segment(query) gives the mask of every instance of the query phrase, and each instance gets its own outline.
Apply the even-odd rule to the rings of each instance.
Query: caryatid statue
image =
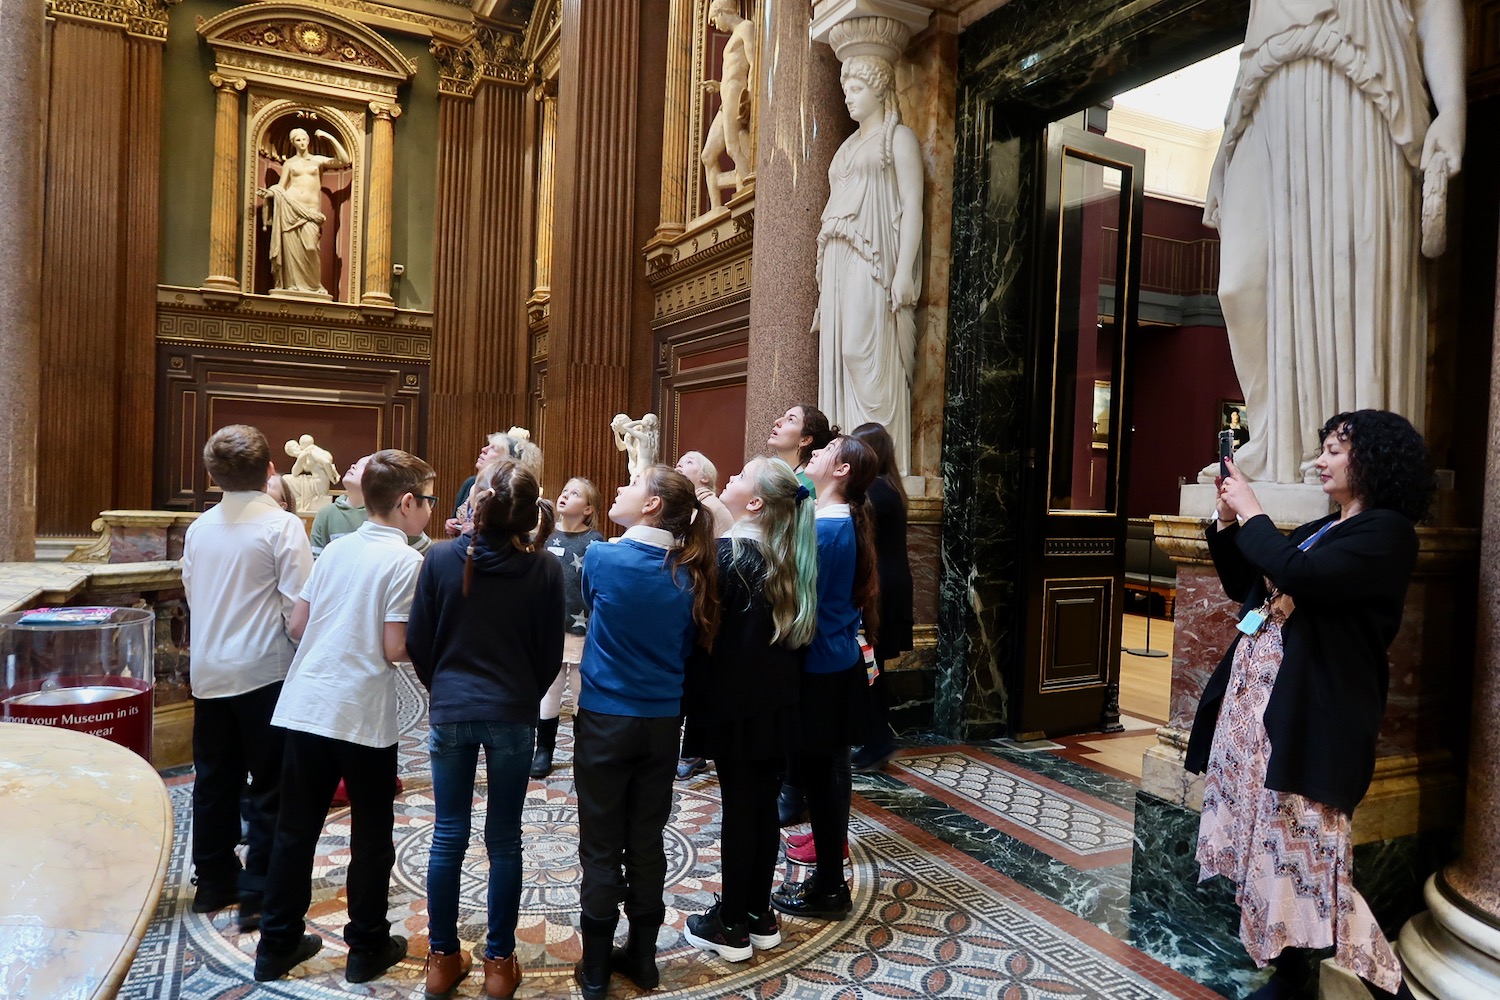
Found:
[[[1422,252],[1440,254],[1447,181],[1460,167],[1466,118],[1464,16],[1460,0],[1252,0],[1244,49],[1205,208],[1205,222],[1221,231],[1220,298],[1235,366],[1252,421],[1248,442],[1236,450],[1235,462],[1249,478],[1291,484],[1311,478],[1322,422],[1336,413],[1369,407],[1394,410],[1420,426],[1424,420],[1428,321]]]
[[[335,148],[336,156],[313,155],[309,151],[311,139],[305,129],[295,128],[289,134],[296,152],[283,162],[279,182],[271,187],[258,189],[257,194],[264,199],[263,223],[271,232],[269,254],[274,280],[272,291],[291,291],[328,295],[321,281],[320,231],[326,219],[320,207],[321,173],[324,168],[344,167],[351,162],[349,155],[334,135],[319,129],[314,134],[325,139]]]
[[[739,190],[754,171],[755,152],[751,139],[752,98],[750,84],[756,63],[755,50],[756,40],[754,22],[740,15],[740,0],[713,0],[707,16],[718,31],[730,34],[723,51],[720,81],[704,80],[703,89],[710,93],[718,92],[721,99],[720,107],[711,124],[700,156],[712,210],[719,210],[723,204],[722,189],[729,187]],[[726,151],[736,167],[732,174],[721,170],[720,158]]]
[[[915,134],[899,120],[893,63],[908,35],[899,23],[884,17],[857,17],[834,26],[829,39],[842,63],[841,79],[847,109],[859,127],[838,149],[829,168],[830,195],[822,216],[817,249],[819,304],[811,329],[820,335],[819,406],[834,422],[848,429],[869,421],[883,424],[892,438],[901,475],[909,473],[911,445],[911,385],[915,364],[915,306],[920,294],[923,174],[921,154]]]

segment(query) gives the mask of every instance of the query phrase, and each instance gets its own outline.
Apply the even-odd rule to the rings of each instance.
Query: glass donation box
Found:
[[[95,735],[122,745],[150,761],[152,748],[155,613],[147,609],[104,607],[61,607],[0,615],[0,721],[63,728]]]

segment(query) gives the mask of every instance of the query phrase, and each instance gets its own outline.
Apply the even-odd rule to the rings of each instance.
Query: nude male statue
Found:
[[[750,80],[755,63],[755,25],[750,19],[740,16],[738,0],[714,0],[709,9],[709,19],[718,31],[730,33],[723,52],[721,81],[703,81],[702,87],[707,93],[720,93],[721,104],[712,122],[700,157],[709,194],[711,211],[720,209],[723,203],[722,190],[729,187],[739,188],[753,171],[754,152],[750,142],[751,108]],[[720,155],[727,151],[735,166],[734,172],[724,172],[720,165]]]

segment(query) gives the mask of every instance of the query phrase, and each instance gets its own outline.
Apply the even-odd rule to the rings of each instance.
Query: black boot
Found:
[[[778,798],[779,823],[783,827],[794,825],[806,819],[807,815],[807,806],[803,789],[787,783],[783,783]]]
[[[611,953],[618,914],[606,919],[593,918],[585,914],[580,914],[580,929],[582,941],[582,960],[575,967],[575,978],[581,987],[584,1000],[606,1000],[611,972]]]
[[[530,771],[530,778],[542,778],[548,776],[553,768],[553,756],[560,717],[540,720],[537,727],[536,742],[536,750]]]
[[[1414,995],[1404,978],[1397,991],[1393,993],[1382,989],[1371,982],[1361,977],[1360,981],[1365,985],[1374,1000],[1415,1000]]]
[[[630,917],[627,942],[625,948],[614,948],[611,957],[612,969],[629,977],[641,990],[653,990],[658,987],[660,979],[656,960],[656,947],[658,933],[664,921],[665,909],[652,914]]]

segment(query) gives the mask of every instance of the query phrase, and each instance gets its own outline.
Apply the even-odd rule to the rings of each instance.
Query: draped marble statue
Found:
[[[835,40],[835,49],[844,60],[841,75],[847,109],[859,127],[838,149],[829,168],[830,193],[818,237],[817,262],[819,305],[811,329],[820,334],[819,407],[845,429],[870,421],[883,424],[892,437],[901,474],[910,472],[911,384],[915,361],[915,306],[920,292],[923,170],[920,149],[913,131],[900,123],[891,62],[874,53],[845,56]]]
[[[303,434],[298,439],[286,441],[284,448],[285,453],[294,460],[290,470],[282,476],[283,484],[292,492],[297,510],[304,512],[314,512],[330,501],[329,492],[331,484],[340,480],[340,476],[330,452],[317,444],[313,435]]]
[[[713,0],[707,16],[718,31],[728,33],[722,56],[721,80],[703,82],[703,89],[709,93],[717,92],[722,101],[711,124],[700,156],[712,210],[721,209],[723,200],[722,189],[730,187],[740,190],[753,172],[755,151],[751,142],[751,124],[752,104],[750,85],[755,67],[756,36],[754,22],[740,15],[739,0]],[[720,167],[720,158],[726,151],[736,167],[733,173],[725,173]]]
[[[660,436],[658,417],[653,413],[648,412],[640,419],[634,420],[624,413],[616,414],[610,425],[617,449],[626,453],[629,481],[634,483],[645,470],[658,461]]]
[[[1427,309],[1421,249],[1439,254],[1447,179],[1460,168],[1465,121],[1463,17],[1460,0],[1252,0],[1247,36],[1205,209],[1205,222],[1221,231],[1220,299],[1244,399],[1256,418],[1235,462],[1252,479],[1288,483],[1311,481],[1320,425],[1330,414],[1364,407],[1392,409],[1422,426],[1425,403]],[[1439,114],[1430,116],[1428,89]]]
[[[323,169],[346,166],[352,161],[336,137],[324,130],[317,130],[315,135],[326,139],[334,148],[336,156],[313,155],[309,152],[310,138],[306,130],[297,128],[288,133],[296,152],[283,162],[279,182],[271,187],[258,189],[257,194],[264,198],[263,223],[270,231],[269,255],[274,279],[272,292],[287,291],[328,295],[321,279],[320,240],[325,217],[320,207],[321,173]]]

